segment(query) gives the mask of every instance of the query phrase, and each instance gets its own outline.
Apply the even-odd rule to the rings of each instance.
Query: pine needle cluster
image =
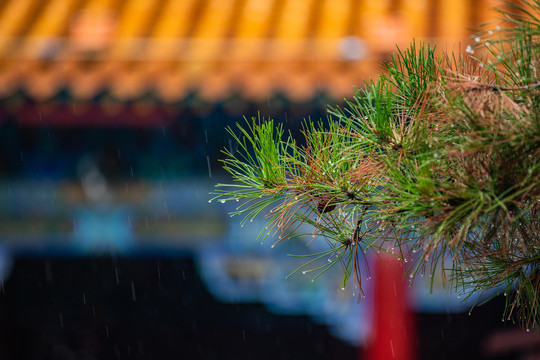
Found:
[[[315,254],[302,270],[326,258],[325,264],[308,269],[320,275],[336,264],[342,264],[344,276],[341,288],[351,281],[355,292],[362,294],[361,260],[368,250],[385,251],[404,262],[411,276],[440,268],[450,270],[449,283],[464,294],[478,294],[495,288],[508,295],[504,319],[516,319],[526,328],[538,328],[540,322],[540,87],[540,1],[507,2],[499,9],[501,21],[485,26],[463,53],[440,53],[428,44],[412,43],[409,48],[397,51],[378,78],[365,84],[341,107],[328,107],[329,117],[325,124],[306,120],[304,128],[305,144],[301,146],[278,124],[269,119],[255,119],[228,131],[238,144],[238,151],[225,150],[224,169],[234,177],[234,184],[217,184],[215,198],[221,201],[242,201],[233,215],[243,215],[246,222],[263,212],[269,220],[260,238],[275,234],[279,241],[301,236],[306,224],[311,226],[313,238],[321,237],[329,243],[328,250]]]

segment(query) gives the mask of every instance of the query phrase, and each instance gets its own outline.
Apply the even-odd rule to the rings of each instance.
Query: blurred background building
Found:
[[[283,280],[294,267],[292,259],[255,241],[258,223],[240,230],[237,219],[229,220],[226,207],[207,203],[214,183],[228,179],[219,167],[220,149],[234,146],[224,128],[257,114],[275,118],[296,134],[303,118],[325,118],[326,105],[339,105],[367,80],[381,71],[380,62],[388,60],[396,45],[404,49],[413,39],[437,44],[439,49],[464,50],[476,25],[494,19],[491,0],[6,0],[0,2],[0,280],[0,357],[4,359],[53,359],[188,358],[359,358],[372,330],[370,299],[357,306],[355,300],[336,293],[332,276],[313,284],[305,279]],[[413,338],[418,358],[508,358],[521,350],[499,350],[489,342],[498,324],[500,307],[464,317],[465,308],[451,295],[442,295],[435,301],[426,301],[426,296],[416,292],[412,299],[417,325]]]

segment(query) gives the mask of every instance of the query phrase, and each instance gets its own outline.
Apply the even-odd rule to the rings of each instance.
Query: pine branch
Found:
[[[343,270],[342,289],[350,280],[362,295],[360,260],[370,250],[391,252],[396,246],[400,254],[410,249],[418,255],[410,271],[413,278],[431,265],[451,263],[451,281],[467,297],[492,289],[502,289],[509,294],[504,316],[517,319],[526,328],[540,328],[540,92],[540,68],[539,23],[540,1],[525,1],[523,7],[512,3],[501,11],[506,22],[475,37],[476,47],[467,47],[468,56],[449,53],[437,58],[433,47],[413,41],[409,49],[399,50],[386,67],[386,73],[367,83],[342,107],[329,107],[327,125],[307,120],[304,125],[305,147],[297,146],[295,140],[271,120],[255,119],[228,132],[239,145],[237,153],[225,150],[224,168],[233,176],[234,184],[219,184],[214,199],[221,201],[240,201],[234,215],[244,216],[243,222],[267,213],[267,224],[259,237],[260,242],[272,234],[279,235],[277,243],[293,238],[307,239],[307,244],[322,239],[329,244],[330,250],[314,254],[314,258],[296,271],[313,264],[317,278],[339,263]],[[301,234],[302,225],[312,226],[312,233]],[[328,260],[322,265],[314,265],[324,257]]]

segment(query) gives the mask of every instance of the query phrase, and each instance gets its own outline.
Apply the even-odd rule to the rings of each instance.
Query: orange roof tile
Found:
[[[322,90],[338,100],[353,93],[353,89],[378,70],[378,62],[397,42],[404,46],[414,37],[429,40],[445,39],[453,41],[466,41],[466,28],[475,26],[471,21],[487,20],[486,9],[495,0],[481,0],[474,2],[463,0],[394,0],[384,1],[350,0],[54,0],[46,2],[31,0],[6,0],[0,8],[0,99],[21,88],[37,100],[51,99],[62,89],[67,89],[75,100],[87,101],[106,88],[110,96],[120,101],[133,99],[151,90],[164,101],[174,102],[182,99],[193,89],[208,102],[215,102],[228,97],[231,92],[236,92],[248,100],[259,101],[279,91],[292,100],[305,101]]]

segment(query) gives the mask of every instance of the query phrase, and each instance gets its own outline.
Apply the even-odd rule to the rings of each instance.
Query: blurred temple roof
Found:
[[[149,93],[165,102],[176,102],[195,92],[205,101],[218,102],[234,93],[248,101],[260,101],[278,92],[292,101],[304,101],[323,91],[331,98],[341,100],[378,71],[380,61],[386,59],[397,45],[406,46],[413,39],[452,44],[466,42],[470,34],[467,29],[489,19],[488,9],[495,4],[492,0],[174,0],[7,0],[0,2],[0,99],[21,91],[36,101],[46,101],[56,98],[60,92],[69,94],[70,101],[88,102],[104,92],[117,101],[130,101]]]

